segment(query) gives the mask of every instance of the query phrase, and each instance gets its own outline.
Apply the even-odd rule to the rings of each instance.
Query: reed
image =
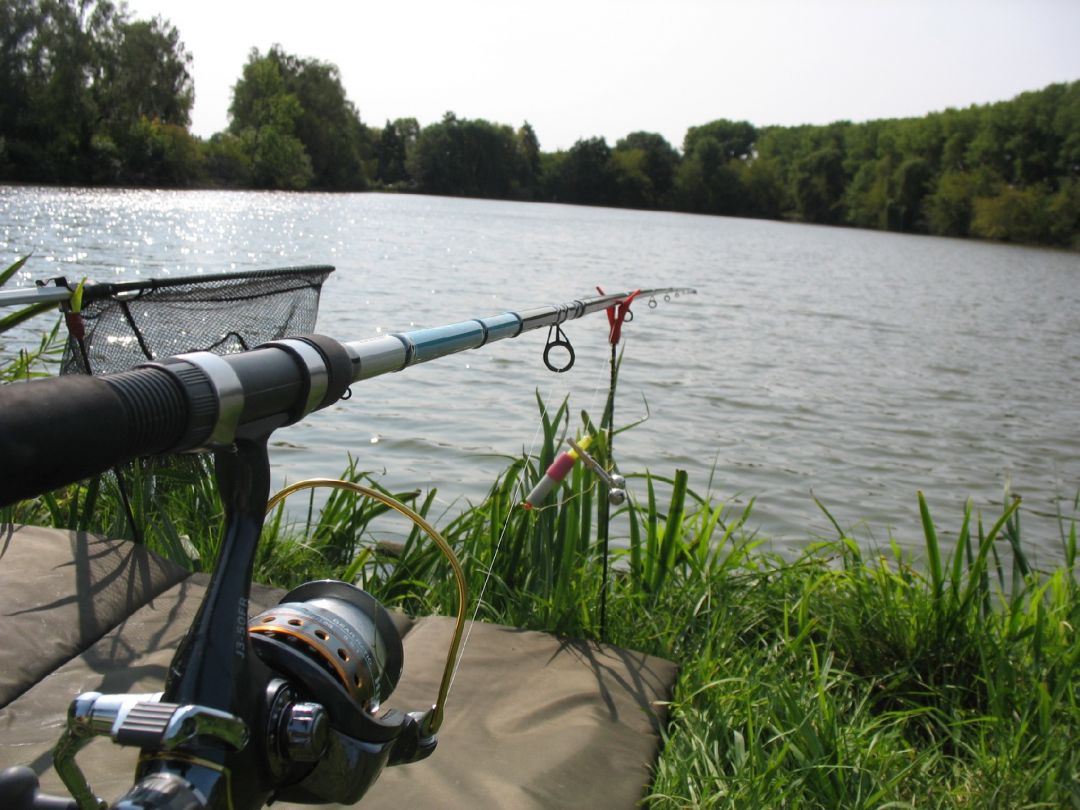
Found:
[[[608,515],[595,479],[578,465],[550,505],[530,512],[519,507],[524,493],[562,448],[572,425],[566,402],[551,410],[540,401],[543,438],[538,454],[511,458],[485,498],[446,521],[442,531],[465,564],[477,619],[579,637],[599,638],[598,594],[607,593],[606,641],[673,659],[681,665],[661,752],[645,802],[652,807],[1004,808],[1080,807],[1080,594],[1076,576],[1078,495],[1060,521],[1061,565],[1050,571],[1035,570],[1025,553],[1019,500],[1007,499],[999,514],[985,518],[968,505],[951,549],[942,549],[940,526],[919,494],[922,554],[917,562],[894,541],[886,549],[866,549],[834,521],[836,538],[813,542],[793,560],[776,555],[749,527],[752,506],[737,513],[691,487],[685,473],[631,478],[630,490],[639,495],[610,515],[610,527],[620,532],[606,560],[597,530]],[[410,527],[386,526],[385,508],[336,491],[323,504],[270,515],[256,565],[256,579],[283,587],[328,575],[355,581],[391,605],[415,613],[450,613],[456,605],[449,569],[433,545]],[[196,570],[212,566],[222,509],[205,462],[183,468],[137,465],[126,475],[133,511],[151,548]],[[0,511],[0,521],[33,522],[129,537],[114,479],[107,476]],[[396,493],[427,517],[436,493]],[[379,486],[351,460],[343,477]],[[582,414],[581,431],[593,430],[589,416]]]
[[[12,357],[4,357],[0,365],[0,384],[55,374],[61,360],[66,336],[60,333],[60,320],[55,320],[51,329],[43,330],[35,346],[20,348]],[[38,304],[24,307],[0,317],[0,337],[55,305]],[[0,286],[2,286],[20,271],[30,257],[24,256],[0,272]]]

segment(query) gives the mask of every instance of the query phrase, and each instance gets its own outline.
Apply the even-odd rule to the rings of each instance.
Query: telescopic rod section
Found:
[[[581,317],[620,305],[634,293],[616,293],[342,344],[330,338],[316,335],[273,342],[248,351],[225,356],[199,351],[97,378],[71,376],[0,385],[0,505],[6,505],[91,476],[135,457],[220,448],[248,435],[267,434],[337,401],[353,383]],[[640,290],[638,297],[676,296],[696,291],[684,288]]]
[[[595,312],[613,310],[635,296],[647,298],[651,301],[660,296],[670,297],[697,293],[692,288],[661,288],[602,295],[555,305],[537,307],[453,324],[404,332],[345,344],[353,364],[353,380],[359,381],[466,350],[475,349],[504,338],[515,338],[526,332],[542,328],[550,328]]]

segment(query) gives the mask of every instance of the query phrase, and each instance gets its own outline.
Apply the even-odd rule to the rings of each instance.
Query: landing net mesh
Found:
[[[333,269],[327,265],[251,271],[225,275],[182,277],[86,287],[81,315],[86,333],[81,343],[69,334],[60,373],[102,374],[129,369],[142,363],[192,351],[208,351],[222,355],[250,349],[264,342],[314,331],[322,284]]]

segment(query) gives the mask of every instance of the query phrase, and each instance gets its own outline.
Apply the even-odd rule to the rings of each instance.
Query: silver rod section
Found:
[[[22,289],[16,289],[5,291],[0,291],[0,307],[45,303],[56,303],[69,300],[72,295],[72,291],[64,287],[48,286],[46,287],[30,287]]]
[[[544,306],[446,325],[403,332],[344,344],[352,363],[352,383],[463,351],[477,348],[497,340],[517,337],[525,332],[558,325],[617,305],[633,294],[633,291],[598,296],[557,305]],[[697,293],[693,288],[663,288],[642,290],[637,293],[638,298],[646,300],[657,297]]]

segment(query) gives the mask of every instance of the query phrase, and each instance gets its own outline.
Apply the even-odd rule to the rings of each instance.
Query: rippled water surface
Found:
[[[23,283],[60,273],[102,280],[318,263],[337,266],[324,289],[318,330],[346,340],[584,297],[598,284],[608,291],[672,285],[697,287],[699,295],[637,309],[637,319],[627,327],[616,417],[624,424],[649,414],[649,420],[616,440],[623,472],[690,470],[692,487],[712,490],[737,507],[755,497],[753,525],[783,545],[794,546],[831,531],[813,496],[868,542],[920,543],[915,492],[924,490],[939,522],[955,530],[967,497],[989,516],[1007,483],[1026,499],[1025,534],[1046,563],[1058,556],[1057,497],[1071,499],[1080,483],[1080,328],[1080,257],[1074,254],[968,242],[725,218],[410,196],[69,190],[0,187],[0,261],[33,251]],[[539,332],[354,386],[354,398],[275,435],[272,457],[279,479],[337,474],[350,452],[392,486],[437,486],[443,499],[479,498],[510,455],[534,446],[539,425],[534,392],[600,416],[607,384],[606,320],[596,315],[565,326],[579,358],[573,372],[552,376],[541,363],[545,335]]]

